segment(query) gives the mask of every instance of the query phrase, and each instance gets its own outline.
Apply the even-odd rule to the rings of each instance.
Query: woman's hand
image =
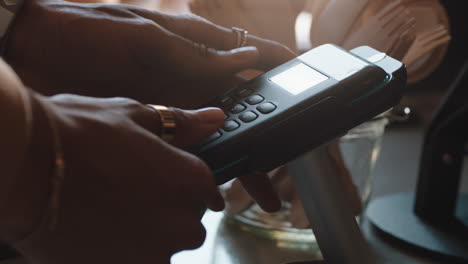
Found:
[[[213,0],[190,0],[189,3],[190,10],[194,13],[211,21],[217,24],[229,27],[236,26],[247,30],[253,34],[269,39],[277,41],[287,46],[293,50],[297,49],[295,33],[295,25],[297,17],[305,6],[306,0],[231,0],[227,1]]]
[[[36,210],[28,225],[13,228],[17,233],[3,233],[1,237],[6,238],[36,263],[85,263],[91,260],[95,263],[167,263],[174,252],[200,246],[206,235],[200,220],[206,206],[217,211],[224,209],[223,201],[214,183],[214,177],[208,167],[200,159],[178,148],[195,143],[219,129],[224,119],[223,111],[214,108],[191,111],[173,109],[178,127],[174,141],[168,144],[156,136],[160,131],[160,119],[156,111],[133,100],[121,98],[101,99],[71,95],[59,95],[48,99],[35,94],[34,99],[35,124],[43,124],[35,127],[31,148],[23,174],[30,175],[31,182],[25,181],[20,190],[15,192],[17,196],[10,217],[22,218],[25,212]],[[51,132],[44,111],[49,107],[51,120],[56,124],[63,147],[65,163],[65,176],[60,194],[60,207],[58,213],[58,223],[54,231],[48,228],[47,222],[41,223],[41,219],[47,219],[50,188],[49,182],[53,174],[50,167],[53,159]],[[33,198],[28,190],[33,190],[37,196]],[[46,161],[36,166],[38,160]]]
[[[125,5],[81,4],[51,0],[32,0],[26,2],[24,9],[16,21],[6,51],[6,58],[27,85],[47,95],[66,92],[101,97],[126,96],[140,101],[186,108],[193,108],[208,102],[238,83],[237,73],[249,68],[269,69],[294,57],[293,53],[278,43],[254,37],[249,37],[248,44],[256,47],[236,48],[236,35],[230,30],[213,24],[194,15],[185,15],[173,16]],[[193,42],[206,44],[209,48],[207,56],[201,56],[194,48]]]

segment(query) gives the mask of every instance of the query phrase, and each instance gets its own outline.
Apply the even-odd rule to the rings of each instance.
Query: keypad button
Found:
[[[258,95],[253,95],[246,99],[246,102],[251,105],[254,105],[259,103],[263,101],[265,99],[262,96]]]
[[[270,102],[266,102],[268,103],[263,103],[258,106],[257,107],[256,109],[263,114],[267,114],[272,112],[276,109],[276,105]]]
[[[231,97],[227,96],[223,98],[219,101],[219,103],[222,107],[226,107],[232,104],[234,100]]]
[[[242,104],[238,104],[234,105],[229,111],[233,114],[237,114],[240,113],[246,109],[246,108],[247,107]]]
[[[243,113],[239,116],[239,118],[240,120],[246,123],[248,123],[254,121],[256,118],[257,120],[258,115],[252,111],[248,111]]]
[[[229,120],[224,123],[223,130],[227,131],[225,132],[230,132],[235,130],[240,127],[240,124],[237,122],[233,120]]]
[[[254,92],[250,89],[246,88],[241,88],[243,89],[240,89],[236,91],[236,95],[239,97],[245,97],[253,93]]]
[[[203,144],[207,144],[221,137],[222,133],[218,131],[216,132],[203,140],[202,143]]]

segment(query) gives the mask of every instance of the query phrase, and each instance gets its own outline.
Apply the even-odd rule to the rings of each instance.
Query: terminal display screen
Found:
[[[327,76],[304,64],[300,63],[273,77],[269,80],[291,93],[295,95],[300,93],[317,85],[329,79]]]

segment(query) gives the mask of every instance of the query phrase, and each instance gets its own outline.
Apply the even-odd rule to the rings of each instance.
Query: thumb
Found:
[[[199,143],[203,139],[209,136],[221,128],[224,122],[225,116],[223,111],[217,108],[205,108],[197,110],[183,110],[176,108],[170,108],[174,115],[176,126],[175,138],[170,143],[178,147],[183,147]]]

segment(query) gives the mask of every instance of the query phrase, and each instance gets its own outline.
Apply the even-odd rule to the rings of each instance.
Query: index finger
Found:
[[[173,31],[187,38],[201,43],[205,43],[219,49],[229,50],[230,49],[237,48],[237,34],[231,29],[217,25],[205,19],[192,14],[181,16],[177,19],[174,19],[174,23],[171,26]],[[256,66],[257,69],[264,70],[268,70],[292,59],[295,57],[295,53],[286,46],[274,41],[248,34],[246,45],[249,46],[254,46],[258,48],[260,55],[260,59]]]
[[[159,13],[147,10],[133,10],[133,12],[146,18],[154,21],[168,30],[182,37],[198,43],[202,43],[218,50],[229,50],[237,48],[237,34],[231,29],[220,26],[194,14],[188,14],[173,16],[163,16]],[[269,70],[294,58],[297,55],[286,46],[274,41],[248,34],[246,46],[254,46],[258,48],[260,54],[260,58],[255,68],[261,70]]]

